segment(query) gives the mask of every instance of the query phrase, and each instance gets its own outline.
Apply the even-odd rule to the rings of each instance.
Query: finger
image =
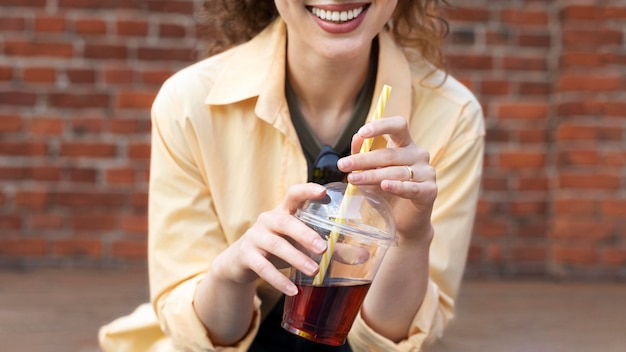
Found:
[[[385,180],[381,182],[381,189],[386,192],[406,199],[419,200],[419,203],[432,204],[436,198],[438,192],[438,188],[436,182],[432,181],[416,182],[412,182],[392,180]]]
[[[404,118],[400,116],[392,116],[370,122],[361,127],[357,133],[362,138],[370,138],[385,135],[389,135],[389,142],[391,142],[391,146],[400,146],[398,147],[406,146],[412,143],[412,140],[408,126],[408,121]]]
[[[415,147],[407,148],[385,148],[373,150],[367,153],[357,153],[340,159],[337,164],[340,170],[347,173],[355,171],[374,169],[397,165],[408,165],[414,163],[419,149]]]
[[[334,249],[333,256],[332,254],[333,259],[344,264],[352,265],[356,265],[364,263],[369,259],[370,255],[369,251],[367,249],[355,246],[350,245],[345,243],[337,243]]]
[[[285,294],[291,296],[297,294],[298,290],[294,283],[284,275],[265,257],[258,252],[252,251],[249,255],[245,256],[245,260],[249,263],[247,265],[262,279],[275,288]]]
[[[308,183],[306,184],[299,184],[292,186],[288,189],[287,193],[280,206],[280,208],[284,209],[290,214],[294,214],[296,210],[302,206],[307,200],[314,199],[319,199],[324,196],[326,190],[323,186],[313,183]]]
[[[260,221],[265,224],[269,231],[267,234],[281,234],[287,237],[288,240],[292,241],[312,253],[319,254],[323,253],[327,247],[327,243],[320,237],[318,233],[302,222],[293,216],[276,212],[262,213],[259,218]],[[265,238],[263,234],[260,238]]]

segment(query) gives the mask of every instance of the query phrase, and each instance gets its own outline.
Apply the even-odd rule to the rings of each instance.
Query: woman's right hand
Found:
[[[278,290],[287,295],[294,295],[298,292],[296,286],[278,270],[291,266],[307,275],[314,276],[319,269],[318,264],[307,255],[305,251],[320,255],[327,249],[327,243],[313,230],[293,216],[298,208],[302,206],[307,200],[320,199],[326,194],[326,189],[322,186],[312,183],[295,185],[290,187],[284,199],[276,208],[260,214],[253,226],[246,231],[240,238],[215,258],[211,268],[212,274],[216,277],[233,283],[250,284],[260,277]]]

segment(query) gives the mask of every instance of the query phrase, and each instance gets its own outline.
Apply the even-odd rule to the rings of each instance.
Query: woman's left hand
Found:
[[[397,230],[400,240],[430,240],[433,234],[432,224],[430,219],[434,202],[437,194],[436,174],[434,168],[429,165],[430,153],[414,144],[410,134],[407,121],[399,115],[378,120],[364,125],[352,139],[352,155],[339,159],[338,166],[343,172],[350,173],[347,180],[354,185],[378,185],[383,191],[395,196],[390,201],[393,207]],[[384,135],[387,140],[386,148],[374,150],[364,153],[359,153],[360,147],[366,138],[371,138]]]

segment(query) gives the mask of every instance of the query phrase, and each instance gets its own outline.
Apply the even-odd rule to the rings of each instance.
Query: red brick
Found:
[[[65,169],[65,173],[69,174],[69,181],[77,183],[95,183],[97,175],[97,170],[92,168],[69,167]]]
[[[111,251],[114,258],[127,259],[145,259],[147,256],[147,244],[143,241],[117,241],[112,243],[111,247]]]
[[[603,91],[607,92],[614,91],[618,91],[623,85],[624,78],[617,73],[609,75],[585,74],[573,75],[575,74],[562,75],[558,81],[557,86],[559,90],[564,92],[573,91],[579,91],[594,92]]]
[[[65,18],[61,16],[55,16],[46,15],[42,16],[36,16],[34,24],[34,30],[37,32],[56,33],[60,33],[65,31],[66,27]]]
[[[107,214],[77,214],[75,213],[72,217],[71,223],[73,229],[78,230],[90,230],[109,231],[117,228],[117,222],[116,224],[117,217],[113,215]]]
[[[491,70],[493,67],[493,57],[489,55],[479,54],[468,54],[458,55],[448,55],[448,60],[452,68],[462,70]]]
[[[516,25],[531,25],[535,26],[540,25],[544,25],[544,26],[548,23],[548,19],[547,15],[545,11],[518,10],[509,9],[501,11],[501,20],[505,23]]]
[[[114,143],[98,142],[68,142],[70,141],[61,143],[59,155],[63,157],[81,157],[104,158],[111,158],[116,156],[118,147]]]
[[[548,104],[541,102],[511,102],[509,103],[501,103],[498,110],[498,114],[499,118],[504,120],[509,119],[541,120],[543,120],[547,117],[548,111]]]
[[[601,201],[601,210],[603,215],[607,218],[613,218],[617,220],[621,220],[626,219],[626,199],[609,199]]]
[[[46,207],[49,203],[49,196],[48,192],[44,191],[17,191],[15,195],[15,199],[14,201],[16,206],[21,207],[35,209],[42,209]]]
[[[110,101],[110,96],[106,93],[82,93],[76,92],[72,93],[58,92],[52,92],[48,94],[48,99],[50,107],[79,109],[94,108],[105,108],[109,107]]]
[[[124,232],[130,234],[136,234],[147,235],[148,227],[148,220],[146,214],[142,215],[129,215],[122,217],[122,222],[121,227]]]
[[[518,151],[510,151],[506,152],[501,152],[499,156],[499,166],[503,169],[514,169],[537,168],[543,168],[546,164],[546,157],[545,152],[541,151],[535,152],[526,151],[528,152]]]
[[[71,126],[72,132],[77,135],[94,134],[98,134],[104,131],[104,127],[105,119],[101,117],[76,117],[72,119]]]
[[[516,38],[513,34],[511,30],[507,28],[497,28],[495,29],[487,29],[485,35],[486,39],[485,40],[487,45],[496,47],[498,46],[511,45]]]
[[[159,28],[158,32],[160,37],[180,38],[184,38],[186,36],[187,30],[185,26],[176,24],[166,23],[161,23],[158,28]]]
[[[616,151],[610,151],[606,152],[605,160],[607,165],[609,166],[622,167],[626,166],[626,151],[623,151],[620,150]]]
[[[121,20],[116,23],[116,32],[118,35],[129,36],[146,36],[148,33],[148,24],[146,21],[134,20]]]
[[[606,222],[599,222],[594,219],[588,219],[586,220],[578,218],[557,218],[553,223],[553,227],[549,236],[553,238],[570,239],[583,239],[596,241],[608,239],[613,235],[615,228],[614,224]]]
[[[491,17],[490,10],[480,7],[450,7],[445,9],[446,17],[457,22],[487,22]]]
[[[120,109],[148,109],[151,107],[155,97],[156,97],[156,91],[120,91],[117,96],[117,100],[116,107]]]
[[[556,128],[556,137],[557,141],[582,141],[586,140],[590,141],[594,140],[601,141],[622,141],[623,137],[623,129],[615,127],[603,126],[597,126],[589,124],[583,125],[572,123],[563,123]]]
[[[503,58],[503,65],[504,69],[508,70],[529,71],[546,71],[548,67],[545,57],[514,57],[510,56]]]
[[[534,144],[545,143],[547,146],[548,140],[548,133],[545,128],[538,128],[534,129],[533,128],[529,129],[520,129],[518,133],[518,139],[520,143],[530,143]]]
[[[17,230],[21,229],[22,225],[22,220],[21,216],[17,215],[10,215],[12,214],[6,215],[0,214],[0,229],[3,233],[7,230]],[[2,253],[1,250],[0,248],[0,253]]]
[[[147,210],[148,204],[148,195],[147,193],[137,192],[138,193],[133,193],[131,197],[131,206],[137,211],[143,211]]]
[[[5,142],[0,140],[0,155],[9,156],[7,155],[18,156],[43,156],[47,155],[48,151],[48,147],[46,143],[40,142],[31,142],[21,141],[13,142],[7,141]]]
[[[40,7],[44,8],[46,5],[46,0],[3,0],[2,2],[2,6],[13,7]]]
[[[61,9],[67,8],[70,9],[85,9],[89,10],[102,9],[139,9],[143,2],[135,0],[109,0],[105,1],[99,0],[58,0],[58,7]],[[18,0],[11,0],[16,1]]]
[[[84,57],[94,59],[121,60],[127,60],[129,53],[127,47],[123,45],[113,44],[85,44],[84,52],[83,53]]]
[[[483,176],[482,181],[482,186],[485,190],[496,191],[500,191],[507,190],[509,189],[508,180],[507,178],[499,177],[497,177]]]
[[[29,129],[30,132],[36,135],[60,135],[63,130],[63,120],[60,118],[32,118]]]
[[[98,239],[82,238],[73,238],[71,239],[58,239],[53,242],[53,253],[58,256],[63,257],[71,257],[84,256],[92,258],[97,258],[102,256],[103,252],[102,244]]]
[[[96,81],[96,71],[93,69],[71,69],[71,68],[66,71],[66,75],[68,79],[71,84],[94,84]]]
[[[9,81],[13,79],[13,68],[8,66],[1,66],[0,64],[0,81]]]
[[[6,32],[9,31],[20,31],[24,30],[25,26],[25,22],[24,18],[20,17],[5,17],[4,15],[0,15],[0,31]]]
[[[506,222],[501,220],[488,220],[484,219],[476,222],[475,229],[476,233],[482,238],[495,238],[504,237],[508,231],[508,226]]]
[[[60,179],[61,171],[60,167],[52,165],[43,165],[41,166],[34,166],[30,168],[30,176],[33,180],[38,181],[59,181]]]
[[[483,80],[480,85],[480,92],[484,95],[508,95],[510,92],[510,82],[507,80]]]
[[[150,11],[168,13],[175,13],[186,14],[190,15],[193,14],[194,8],[192,2],[184,1],[160,0],[150,0],[147,2],[147,6]]]
[[[139,120],[135,119],[115,119],[110,121],[110,132],[117,134],[132,134],[136,133],[140,131],[140,124]]]
[[[22,130],[22,120],[20,116],[14,115],[0,115],[0,133],[13,133],[18,132]]]
[[[41,238],[0,238],[0,255],[7,257],[15,257],[19,258],[30,257],[43,257],[47,252],[47,244],[45,240]]]
[[[603,17],[607,19],[626,19],[626,6],[622,5],[606,5],[608,6],[604,6]]]
[[[41,83],[54,83],[56,80],[56,69],[52,67],[29,67],[24,69],[22,78],[24,82]]]
[[[598,255],[595,248],[588,246],[570,246],[566,247],[559,247],[551,249],[551,255],[554,260],[559,263],[588,265],[596,263],[598,259]]]
[[[560,59],[561,67],[565,68],[576,67],[602,67],[607,64],[610,60],[610,54],[604,53],[600,53],[592,51],[569,51],[562,54]]]
[[[537,201],[519,200],[521,201],[512,201],[510,204],[510,213],[513,215],[541,215],[546,213],[547,207],[546,202],[541,200]]]
[[[63,58],[71,58],[74,52],[73,45],[70,43],[34,41],[5,40],[4,45],[4,53],[8,56],[40,57]]]
[[[618,45],[622,44],[623,38],[623,34],[621,30],[605,28],[581,29],[575,28],[577,29],[564,29],[562,32],[562,42],[566,49],[577,48],[595,48]]]
[[[546,34],[537,34],[523,33],[518,36],[517,45],[524,47],[540,47],[547,48],[552,45],[552,40],[550,35]]]
[[[531,262],[539,262],[544,263],[547,259],[547,250],[545,247],[536,245],[534,246],[527,245],[513,248],[511,252],[511,255],[514,262],[528,263]]]
[[[514,237],[533,239],[542,239],[547,237],[548,230],[548,226],[542,221],[533,221],[528,219],[526,215],[518,220],[519,224],[517,227],[517,231],[513,233]]]
[[[62,215],[46,213],[36,213],[32,214],[30,223],[33,229],[48,231],[53,230],[62,230],[64,227],[64,218]]]
[[[519,93],[522,95],[527,96],[538,95],[536,96],[542,95],[546,96],[550,94],[551,90],[551,84],[544,82],[519,82]]]
[[[172,71],[168,70],[158,70],[155,69],[151,70],[146,70],[141,73],[141,81],[146,84],[149,84],[158,86],[162,85],[165,80],[169,78],[173,73]]]
[[[590,5],[567,5],[561,10],[560,14],[561,20],[601,20],[603,16],[603,11],[601,7],[594,6]]]
[[[187,62],[195,59],[195,50],[185,47],[181,48],[177,47],[140,47],[137,52],[137,56],[140,60],[153,61],[178,61]]]
[[[125,68],[107,68],[104,72],[104,79],[107,84],[129,84],[133,83],[134,79],[135,72],[129,69]]]
[[[579,150],[563,151],[558,154],[558,164],[561,166],[584,165],[600,165],[602,162],[598,151],[594,149],[595,150]]]
[[[107,33],[107,25],[105,21],[99,18],[78,18],[74,23],[74,29],[78,34],[85,35],[102,35]]]
[[[602,263],[609,266],[614,267],[621,267],[623,268],[626,263],[626,248],[608,248],[603,251],[602,256]]]
[[[34,106],[37,101],[37,94],[31,92],[23,91],[0,91],[0,105],[17,106]]]
[[[487,257],[490,262],[495,263],[500,263],[504,262],[505,258],[504,260],[505,252],[501,244],[493,244],[493,243],[488,245],[485,252]]]
[[[126,201],[126,196],[118,193],[113,193],[109,191],[93,191],[89,192],[85,191],[84,192],[72,191],[65,191],[63,192],[56,192],[53,194],[54,204],[64,207],[68,207],[80,209],[108,209],[112,208],[117,209],[123,205]]]
[[[599,190],[620,190],[621,176],[614,174],[604,174],[590,171],[585,173],[573,173],[561,172],[559,176],[559,184],[561,188]]]
[[[520,178],[519,176],[517,189],[523,191],[544,191],[549,189],[549,183],[548,179],[544,176],[525,176]]]
[[[142,159],[149,160],[151,151],[151,147],[150,143],[132,143],[128,148],[128,157],[131,159]]]
[[[128,167],[124,168],[111,168],[106,171],[106,183],[113,185],[132,185],[135,181],[135,169]]]

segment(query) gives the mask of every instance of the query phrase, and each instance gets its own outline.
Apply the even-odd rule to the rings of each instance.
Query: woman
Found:
[[[163,85],[152,107],[153,130],[149,212],[149,260],[151,303],[157,318],[145,307],[100,329],[101,345],[106,350],[203,350],[270,351],[323,350],[283,331],[280,327],[281,297],[298,293],[284,271],[291,266],[312,275],[318,271],[318,265],[297,248],[320,254],[327,248],[318,235],[292,216],[306,200],[322,198],[325,189],[319,184],[345,176],[354,185],[375,185],[388,195],[394,210],[399,243],[387,253],[349,335],[347,344],[335,350],[414,351],[440,335],[453,314],[454,302],[463,271],[477,201],[482,162],[484,129],[480,107],[470,92],[438,68],[442,65],[438,44],[440,23],[433,14],[441,1],[375,0],[370,2],[274,0],[270,1],[207,1],[206,6],[217,25],[224,24],[226,33],[217,50],[237,45],[178,72]],[[394,88],[381,120],[365,122],[384,83]],[[320,170],[320,152],[334,154],[339,161],[330,163],[330,170]],[[357,153],[365,138],[375,138],[371,153]]]

